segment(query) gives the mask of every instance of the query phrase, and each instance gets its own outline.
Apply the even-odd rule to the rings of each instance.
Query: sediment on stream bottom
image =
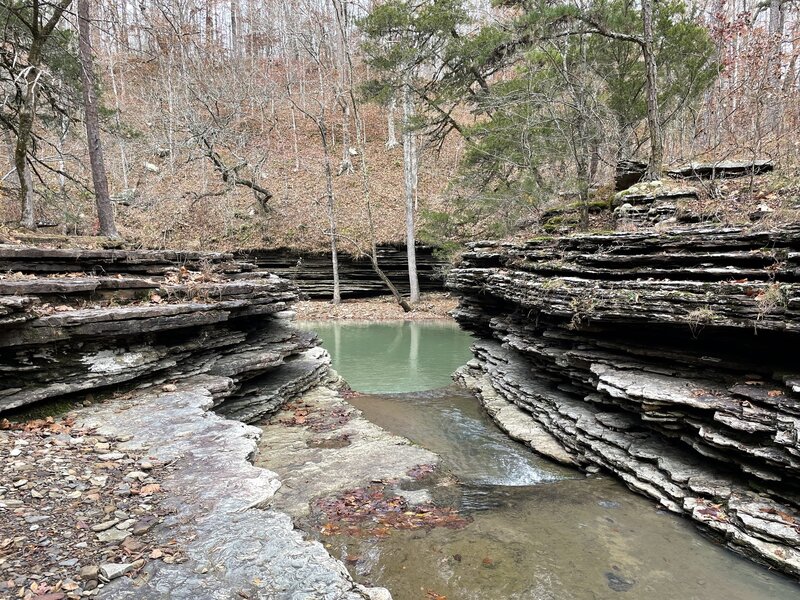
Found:
[[[588,469],[602,468],[623,480],[632,489],[655,499],[668,510],[688,516],[724,540],[732,549],[795,577],[800,577],[800,374],[796,350],[800,341],[800,226],[752,233],[738,228],[699,228],[660,233],[649,232],[543,238],[523,243],[474,242],[448,279],[448,287],[461,295],[455,319],[481,339],[473,346],[474,358],[457,377],[476,392],[500,426],[544,455]]]

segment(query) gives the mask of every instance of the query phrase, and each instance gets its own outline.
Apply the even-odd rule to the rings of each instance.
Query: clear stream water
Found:
[[[469,359],[469,337],[450,323],[354,324],[324,323],[302,325],[318,332],[332,356],[334,367],[356,390],[367,393],[351,400],[371,421],[440,455],[444,464],[460,481],[447,498],[474,520],[461,530],[399,531],[384,539],[365,539],[337,536],[323,538],[331,553],[348,562],[348,567],[359,582],[388,587],[396,600],[430,600],[444,595],[449,600],[800,600],[800,586],[738,556],[701,535],[691,522],[660,510],[653,502],[637,495],[609,477],[589,477],[540,458],[502,433],[487,417],[474,397],[449,385],[450,373]]]

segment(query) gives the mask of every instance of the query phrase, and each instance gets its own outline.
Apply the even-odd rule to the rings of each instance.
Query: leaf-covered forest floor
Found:
[[[118,219],[124,240],[116,241],[93,236],[90,230],[80,231],[81,235],[65,235],[61,227],[43,228],[33,233],[15,227],[9,198],[2,202],[4,222],[0,220],[0,243],[19,243],[45,247],[116,248],[157,248],[221,250],[286,247],[309,251],[326,250],[330,241],[323,235],[327,225],[311,173],[291,175],[291,179],[301,177],[301,184],[291,187],[307,191],[276,199],[274,211],[267,215],[241,212],[253,200],[234,192],[223,198],[203,201],[210,203],[184,214],[180,198],[172,198],[167,191],[157,205],[140,198],[133,206],[118,207]],[[472,239],[500,238],[517,241],[541,235],[612,231],[621,227],[626,231],[637,230],[634,225],[619,226],[614,219],[614,192],[609,184],[591,193],[588,228],[578,226],[579,208],[577,197],[561,194],[538,204],[519,207],[512,224],[501,231],[496,229],[497,211],[477,211],[471,223],[455,223],[468,207],[449,199],[446,188],[448,177],[453,173],[450,159],[440,158],[441,163],[430,167],[422,183],[417,228],[427,232],[425,243],[436,243],[437,223],[428,220],[429,211],[455,216],[449,232],[442,231],[440,241],[452,248]],[[766,175],[700,182],[679,182],[665,177],[664,186],[695,187],[698,199],[678,201],[678,215],[691,215],[693,222],[700,225],[735,226],[764,229],[800,221],[800,166],[777,165],[776,170]],[[401,243],[405,236],[402,200],[391,195],[397,192],[402,163],[386,151],[376,153],[374,190],[385,190],[373,196],[373,214],[376,219],[376,242],[381,243]],[[365,240],[366,217],[360,187],[360,176],[358,172],[337,179],[338,191],[337,210],[342,234],[341,251],[359,254],[362,250],[350,240]],[[234,210],[244,229],[230,229],[216,212]],[[655,230],[665,230],[677,224],[669,221],[656,225]],[[180,216],[185,227],[178,236],[174,221]],[[167,179],[154,184],[152,193],[159,194]],[[346,312],[334,311],[332,318],[346,318]],[[173,232],[163,236],[165,228]]]
[[[93,430],[79,427],[71,415],[57,420],[51,417],[20,422],[0,421],[0,454],[3,458],[0,479],[0,505],[4,514],[0,528],[0,597],[68,599],[94,595],[110,580],[125,574],[135,577],[149,560],[160,559],[169,563],[185,560],[176,543],[161,545],[149,532],[171,512],[161,505],[162,491],[160,482],[169,470],[167,466],[151,460],[146,456],[120,451],[116,444],[122,440],[99,435]]]

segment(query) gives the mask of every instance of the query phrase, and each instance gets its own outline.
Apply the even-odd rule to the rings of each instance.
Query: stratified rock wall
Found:
[[[268,271],[290,280],[297,285],[302,295],[314,299],[330,299],[333,291],[331,258],[329,253],[302,252],[290,249],[244,250],[237,255],[242,259]],[[356,256],[341,251],[338,256],[341,293],[343,298],[384,295],[389,293],[385,285],[375,273],[367,256]],[[444,286],[444,273],[447,262],[435,256],[433,248],[420,246],[416,248],[417,271],[421,291],[441,291]],[[406,247],[389,245],[378,247],[379,266],[401,293],[407,294],[409,289]]]
[[[297,331],[286,324],[298,295],[292,283],[221,253],[184,253],[149,251],[49,249],[0,245],[0,412],[64,396],[110,389],[114,386],[186,379],[205,373],[230,379],[230,387],[215,394],[218,411],[247,422],[256,420],[277,409],[286,400],[314,386],[326,376],[329,360],[314,334]]]
[[[737,228],[574,236],[515,244],[480,242],[471,245],[461,264],[452,270],[447,285],[462,296],[455,318],[482,339],[474,345],[475,359],[459,374],[462,381],[480,394],[488,410],[508,432],[546,455],[590,469],[603,468],[673,512],[685,514],[719,534],[732,548],[795,576],[800,576],[800,335],[800,226],[773,231],[747,232]]]

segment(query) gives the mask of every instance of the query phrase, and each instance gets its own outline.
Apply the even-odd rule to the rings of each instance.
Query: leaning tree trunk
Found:
[[[100,135],[98,107],[91,43],[91,25],[89,7],[89,0],[77,0],[77,10],[79,33],[79,52],[88,148],[99,223],[99,234],[115,239],[119,237],[115,224],[113,207],[111,203]]]
[[[646,94],[647,118],[651,149],[646,178],[650,180],[660,179],[663,166],[663,135],[661,129],[658,101],[658,91],[657,68],[654,51],[653,0],[642,0],[643,35],[641,47],[645,64],[646,80]]]
[[[406,209],[406,238],[410,293],[409,297],[411,303],[419,302],[420,296],[415,251],[415,218],[414,214],[415,196],[415,177],[416,169],[415,165],[416,157],[412,119],[414,115],[414,108],[408,74],[403,86],[403,130],[404,170],[404,186]]]

